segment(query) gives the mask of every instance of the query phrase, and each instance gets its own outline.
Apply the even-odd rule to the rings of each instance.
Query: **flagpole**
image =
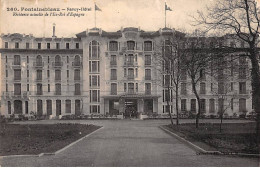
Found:
[[[95,29],[96,27],[96,2],[95,4]]]
[[[166,1],[165,4],[165,8],[164,6],[165,12],[165,29],[166,27]]]

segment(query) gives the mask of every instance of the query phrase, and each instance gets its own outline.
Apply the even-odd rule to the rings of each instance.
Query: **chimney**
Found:
[[[53,36],[51,37],[55,38],[56,37],[55,34],[55,28],[56,24],[54,22],[53,25]]]

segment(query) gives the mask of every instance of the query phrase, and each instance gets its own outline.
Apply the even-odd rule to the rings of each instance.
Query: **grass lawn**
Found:
[[[36,154],[39,154],[43,152],[49,153],[54,152],[60,149],[82,137],[100,128],[100,126],[91,125],[75,124],[50,124],[42,125],[32,124],[28,125],[10,124],[0,124],[0,156],[9,155]]]
[[[222,123],[222,133],[219,132],[219,123],[201,123],[198,129],[195,128],[195,124],[188,123],[186,124],[181,124],[178,128],[175,124],[173,129],[171,125],[165,125],[164,127],[173,132],[195,144],[207,150],[218,150],[224,153],[232,152],[239,153],[255,154],[259,154],[259,149],[257,145],[256,139],[255,126],[256,126],[254,122],[250,123]]]

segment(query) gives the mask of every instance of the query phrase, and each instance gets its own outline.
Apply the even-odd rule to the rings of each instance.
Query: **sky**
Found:
[[[10,33],[32,34],[38,37],[50,37],[52,34],[52,26],[54,22],[56,25],[56,35],[59,37],[74,37],[78,33],[94,27],[94,2],[102,11],[96,11],[96,26],[106,31],[116,31],[121,29],[121,27],[139,27],[143,30],[148,31],[154,31],[164,27],[164,3],[166,2],[168,6],[173,10],[171,11],[167,11],[167,26],[179,30],[185,30],[189,32],[195,29],[191,25],[191,18],[190,16],[195,14],[197,10],[204,10],[206,6],[214,2],[211,0],[138,0],[1,0],[0,17],[0,32],[5,34]],[[67,7],[76,8],[86,7],[87,8],[92,8],[92,11],[83,12],[85,16],[77,17],[59,16],[61,17],[53,16],[13,16],[13,11],[7,11],[7,8],[16,8],[21,10],[21,7],[28,8],[34,7],[67,8]],[[36,12],[25,12],[17,11],[17,13],[38,13]]]

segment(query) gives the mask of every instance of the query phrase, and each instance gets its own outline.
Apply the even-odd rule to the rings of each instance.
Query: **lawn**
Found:
[[[28,125],[10,124],[0,124],[0,156],[9,155],[36,154],[54,152],[64,147],[82,137],[100,128],[100,126],[91,125],[75,124],[50,124],[42,125],[32,124]]]
[[[178,128],[175,124],[173,127],[170,125],[163,126],[182,137],[197,145],[198,145],[206,150],[216,150],[220,151],[224,153],[240,153],[255,154],[259,154],[259,149],[257,145],[256,138],[255,127],[255,123],[254,122],[250,123],[224,123],[222,126],[222,131],[220,134],[219,127],[219,123],[205,123],[201,124],[197,130],[194,124],[181,124]]]

